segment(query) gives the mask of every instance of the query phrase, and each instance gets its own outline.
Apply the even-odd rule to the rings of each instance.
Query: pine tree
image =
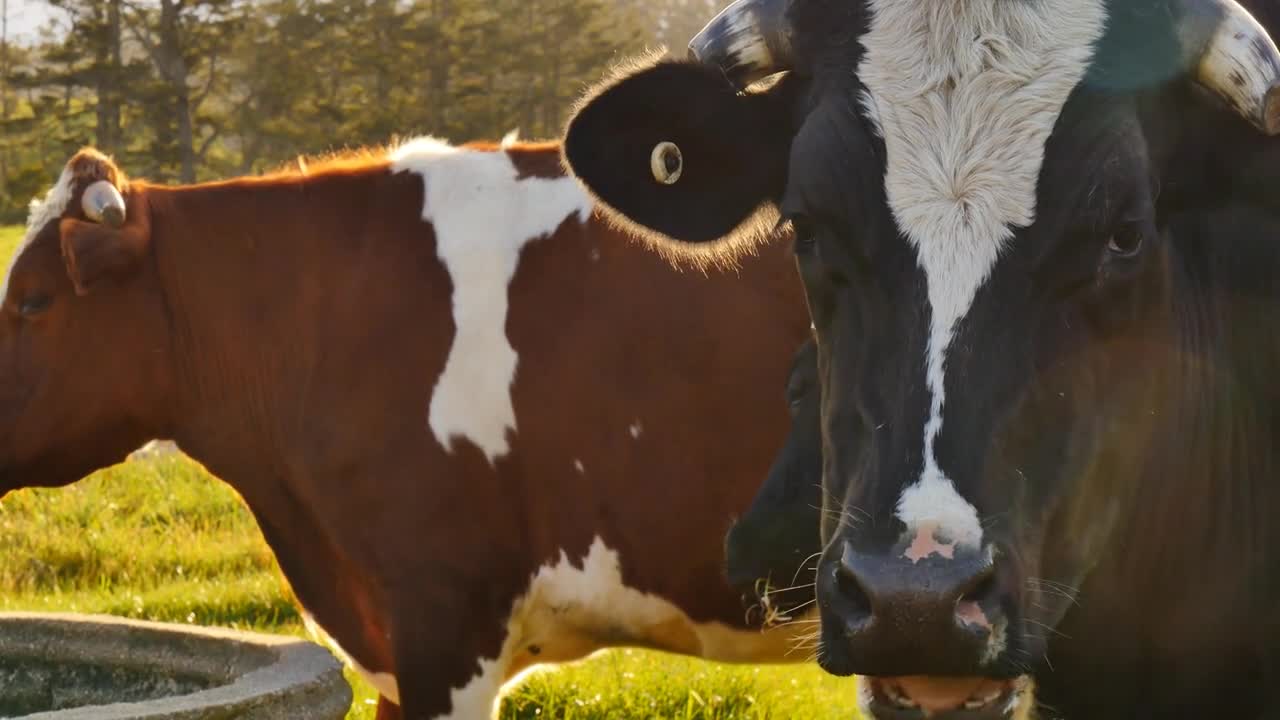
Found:
[[[617,59],[655,44],[661,36],[695,32],[723,3],[713,0],[333,0],[45,0],[63,10],[71,27],[29,47],[0,54],[9,67],[0,94],[0,170],[14,200],[0,199],[2,220],[12,220],[21,184],[32,176],[44,187],[78,145],[91,142],[115,154],[132,173],[160,181],[184,181],[258,171],[292,160],[296,156],[427,133],[455,142],[496,138],[517,127],[524,137],[557,138],[572,102]]]
[[[205,105],[219,85],[224,58],[240,21],[240,3],[235,0],[160,0],[157,8],[126,1],[126,23],[131,35],[145,50],[155,70],[156,82],[146,91],[147,99],[155,102],[148,118],[156,137],[151,149],[155,155],[158,176],[167,176],[174,165],[181,182],[195,182],[197,167],[220,135],[223,127]]]

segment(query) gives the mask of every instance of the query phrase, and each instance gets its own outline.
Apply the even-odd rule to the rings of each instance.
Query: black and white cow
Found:
[[[796,229],[795,252],[817,338],[824,495],[817,593],[822,624],[821,664],[833,674],[860,674],[859,697],[874,718],[1161,718],[1280,717],[1280,433],[1280,140],[1280,56],[1265,26],[1276,8],[1227,0],[739,0],[694,39],[688,61],[653,60],[623,70],[584,100],[568,125],[567,163],[619,220],[667,247],[730,252],[750,248],[755,229],[780,216]]]

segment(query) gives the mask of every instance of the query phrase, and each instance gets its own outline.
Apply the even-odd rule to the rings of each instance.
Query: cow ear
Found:
[[[86,295],[104,281],[121,279],[134,272],[147,252],[149,234],[142,223],[134,223],[117,229],[109,225],[83,221],[73,218],[65,218],[60,222],[61,250],[68,274],[78,295]]]
[[[785,185],[786,166],[791,137],[789,92],[784,81],[763,92],[739,93],[718,69],[696,63],[665,60],[632,70],[606,82],[583,99],[569,121],[564,140],[565,163],[622,228],[642,236],[684,243],[705,243],[732,237],[755,223],[748,222],[777,202]]]

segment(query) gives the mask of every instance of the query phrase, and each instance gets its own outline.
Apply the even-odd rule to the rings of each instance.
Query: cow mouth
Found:
[[[1021,684],[1016,680],[975,677],[904,676],[900,677],[866,677],[872,716],[884,720],[914,720],[918,718],[929,718],[939,720],[991,720],[1012,717]]]

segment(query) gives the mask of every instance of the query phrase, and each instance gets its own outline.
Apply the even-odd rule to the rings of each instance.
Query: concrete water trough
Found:
[[[0,718],[28,718],[32,720],[228,720],[232,719],[279,720],[290,718],[341,720],[353,699],[340,664],[329,651],[313,643],[293,638],[182,625],[131,621],[113,617],[68,614],[0,613]]]

